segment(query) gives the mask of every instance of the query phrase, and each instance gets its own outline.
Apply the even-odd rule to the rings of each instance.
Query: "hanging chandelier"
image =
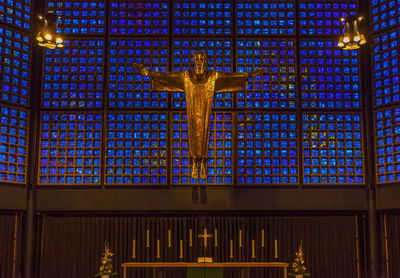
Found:
[[[342,48],[345,50],[351,50],[360,48],[360,46],[366,43],[366,39],[362,33],[360,33],[358,24],[362,19],[362,17],[349,16],[346,18],[342,18],[341,21],[345,23],[344,26],[344,34],[341,35],[338,42],[338,47]]]
[[[41,20],[43,25],[43,29],[39,31],[38,35],[36,37],[37,42],[38,40],[38,45],[47,48],[51,49],[60,48],[64,46],[63,43],[64,42],[61,36],[57,35],[56,31],[57,27],[57,17],[54,11],[48,11],[45,17],[41,16],[39,16],[39,20]]]

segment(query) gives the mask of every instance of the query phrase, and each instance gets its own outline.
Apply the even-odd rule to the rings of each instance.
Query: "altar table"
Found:
[[[156,268],[189,268],[193,267],[197,268],[208,267],[214,267],[237,268],[245,268],[249,271],[250,268],[259,268],[276,267],[283,268],[284,272],[284,278],[287,278],[287,269],[290,264],[283,262],[218,262],[208,263],[186,262],[127,262],[122,264],[123,270],[123,278],[126,278],[127,268],[133,267],[140,268],[153,268],[153,278],[155,278]]]

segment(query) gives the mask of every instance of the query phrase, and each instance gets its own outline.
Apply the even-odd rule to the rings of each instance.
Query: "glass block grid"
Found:
[[[151,113],[112,113],[108,115],[107,127],[106,152],[106,164],[105,183],[111,185],[148,185],[146,184],[159,185],[166,184],[167,173],[166,168],[167,134],[167,113],[161,113],[153,112]]]
[[[43,92],[42,106],[46,108],[89,108],[102,107],[103,75],[104,77],[104,43],[103,39],[73,39],[64,41],[64,48],[51,50],[46,48],[45,54]]]
[[[356,0],[323,0],[325,1],[317,0],[300,0],[299,12],[300,24],[300,35],[337,35],[343,32],[343,23],[340,19],[349,15],[356,15],[357,9]]]
[[[111,0],[110,5],[110,34],[125,34],[148,35],[167,35],[169,27],[168,20],[169,0],[131,1]]]
[[[377,36],[373,37],[372,54],[372,68],[374,99],[374,105],[377,106],[394,103],[398,103],[400,99],[399,72],[400,65],[399,67],[400,58],[399,60],[400,46],[400,29],[390,31]]]
[[[0,126],[0,182],[15,183],[22,184],[26,183],[28,138],[28,112],[24,110],[11,108],[0,106],[1,119]]]
[[[29,103],[31,57],[30,38],[18,32],[0,26],[0,84],[1,100],[17,104],[28,105]]]
[[[280,1],[269,1],[249,0],[247,1],[241,1],[236,4],[237,11],[236,14],[236,30],[237,35],[295,35],[295,1],[289,1],[285,3],[281,3]]]
[[[348,112],[345,114],[329,114],[317,113],[303,114],[302,119],[303,152],[304,184],[364,184],[363,150],[360,113],[354,113]]]
[[[232,41],[228,39],[174,39],[173,44],[173,71],[182,71],[192,69],[192,62],[193,53],[197,50],[201,50],[206,52],[208,57],[208,69],[223,72],[232,72],[233,58],[233,48]],[[232,108],[233,104],[232,93],[224,92],[220,93],[216,93],[214,97],[213,108]],[[185,94],[180,92],[173,92],[173,98],[172,100],[173,108],[186,108]]]
[[[400,0],[371,0],[370,3],[370,16],[371,14],[370,20],[371,24],[370,25],[371,31],[378,31],[384,29],[388,27],[394,26],[400,23]]]
[[[191,0],[175,0],[173,3],[173,33],[177,35],[232,35],[232,30],[233,12],[234,4],[230,1],[225,1],[217,0],[219,1]]]
[[[8,25],[26,30],[30,30],[32,22],[32,4],[30,0],[0,0],[0,23],[8,24]]]
[[[400,182],[400,108],[394,108],[376,112],[375,129],[376,159],[377,182],[380,183]]]
[[[246,112],[244,113],[238,113],[238,184],[259,185],[263,185],[298,184],[298,171],[299,173],[296,114]]]
[[[333,40],[302,40],[300,44],[301,88],[302,108],[360,108],[361,103],[360,88],[359,54],[357,50],[342,50],[337,47],[337,43]]]
[[[100,185],[102,122],[102,114],[98,113],[84,113],[70,112],[68,113],[43,113],[41,116],[41,129],[39,167],[38,183],[41,185]]]
[[[114,40],[110,40],[109,54],[109,72],[108,89],[109,98],[108,103],[109,107],[118,108],[167,108],[167,92],[152,91],[150,77],[142,76],[136,72],[133,67],[133,63],[142,63],[152,71],[159,72],[165,72],[168,68],[168,39],[162,39],[157,40],[147,39],[124,39]]]
[[[85,35],[88,34],[92,35],[93,34],[100,35],[105,33],[105,12],[106,0],[95,0],[93,1],[47,1],[47,10],[51,10],[56,11],[57,16],[59,17],[58,21],[59,23],[57,33],[67,34],[81,34]]]
[[[281,39],[237,39],[237,64],[238,72],[250,72],[257,68],[264,68],[268,71],[264,77],[260,76],[255,77],[254,80],[249,79],[246,92],[241,92],[237,93],[237,108],[295,108],[296,104],[295,79],[296,74],[295,69],[295,44],[293,40]]]
[[[215,185],[222,184],[228,185],[233,183],[232,132],[232,113],[226,112],[215,112],[211,114],[210,127],[210,134],[208,154],[208,167],[207,180],[198,179],[198,183],[201,184]],[[187,116],[185,112],[174,112],[172,116],[172,145],[171,184],[178,185],[193,184],[197,182],[189,176],[188,140],[187,123]]]

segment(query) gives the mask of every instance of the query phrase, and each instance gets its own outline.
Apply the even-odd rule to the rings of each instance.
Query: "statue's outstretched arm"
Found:
[[[254,77],[260,75],[265,75],[267,73],[265,68],[257,68],[252,71],[253,72],[248,73],[248,77]]]
[[[226,72],[228,73],[222,72],[218,72],[217,78],[215,86],[215,92],[236,92],[245,91],[246,89],[246,83],[248,78],[257,76],[258,75],[265,74],[266,70],[263,68],[258,68],[251,72],[252,73],[244,72],[232,72],[234,73]]]
[[[146,76],[150,76],[151,80],[152,88],[158,91],[177,91],[184,92],[184,85],[181,76],[181,72],[152,72],[147,69],[143,64],[134,63],[133,66],[141,75]]]

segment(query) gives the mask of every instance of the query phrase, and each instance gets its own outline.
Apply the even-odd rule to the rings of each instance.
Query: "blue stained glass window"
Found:
[[[166,153],[167,149],[167,113],[113,113],[109,114],[107,118],[106,161],[105,184],[144,185],[151,184],[154,185],[165,185],[167,181],[166,161],[167,157]]]
[[[52,50],[48,49],[45,50],[43,91],[42,100],[42,106],[46,108],[91,108],[102,107],[103,78],[104,78],[104,39],[83,39],[64,40],[65,47]]]
[[[301,87],[302,107],[307,108],[360,108],[360,79],[359,56],[358,50],[343,50],[337,47],[335,40],[304,40],[300,41]]]
[[[295,1],[290,1],[283,3],[280,1],[241,1],[236,4],[237,8],[236,17],[237,30],[236,33],[239,35],[295,35]]]
[[[168,21],[169,15],[169,0],[133,1],[111,0],[110,5],[110,34],[129,34],[152,35],[156,34],[159,35],[167,35],[169,27]]]
[[[28,112],[24,110],[0,106],[1,119],[0,126],[0,182],[15,183],[22,184],[26,183],[28,136]]]
[[[400,24],[400,0],[370,0],[370,16],[370,21],[371,31],[378,31],[396,25]]]
[[[400,61],[399,57],[400,49],[400,29],[390,31],[373,37],[373,41],[372,50],[373,48],[372,59],[373,63],[372,67],[374,102],[375,106],[379,106],[387,104],[396,103],[400,102],[400,86],[399,77]]]
[[[41,119],[39,169],[38,182],[41,185],[99,185],[100,183],[102,128],[102,113],[84,113],[70,112],[68,113],[42,113]]]
[[[223,184],[228,185],[233,183],[232,130],[232,113],[228,112],[215,112],[211,114],[210,127],[210,133],[207,165],[208,164],[207,180],[199,179],[198,183],[202,184],[213,185]],[[185,112],[174,112],[172,116],[172,148],[171,183],[176,185],[197,183],[190,176],[190,172],[188,143],[187,120],[187,116]]]
[[[0,84],[1,100],[12,103],[27,105],[29,104],[30,79],[31,63],[31,46],[30,48],[31,41],[29,37],[19,32],[10,30],[6,28],[0,27]]]
[[[362,122],[360,113],[346,112],[348,113],[327,114],[319,113],[303,114],[302,119],[302,126],[303,146],[302,150],[303,156],[303,170],[304,184],[364,184],[363,143],[363,136],[361,128]]]
[[[298,173],[299,173],[296,114],[244,112],[246,113],[238,113],[238,184],[258,185],[283,184],[298,184]]]
[[[177,0],[173,2],[173,33],[177,35],[228,35],[232,34],[233,9],[234,7],[232,1],[228,1],[220,0],[216,1],[192,0]]]
[[[47,10],[55,10],[58,17],[59,17],[58,21],[59,23],[57,33],[66,34],[105,34],[105,19],[106,21],[105,11],[106,1],[102,0],[93,0],[91,1],[47,1]]]
[[[340,19],[349,15],[356,15],[357,9],[356,1],[354,0],[300,0],[299,12],[300,26],[300,34],[305,35],[326,35],[339,34],[343,32],[343,23]]]
[[[237,107],[254,109],[263,108],[295,108],[296,104],[296,100],[295,85],[296,81],[295,44],[293,40],[279,39],[237,39],[237,64],[238,72],[250,72],[257,68],[264,68],[268,71],[264,77],[260,76],[255,77],[254,80],[249,79],[246,92],[241,92],[237,93]]]
[[[0,0],[0,23],[26,30],[30,30],[32,22],[32,4],[30,0]]]
[[[193,69],[192,59],[193,53],[197,50],[205,51],[208,57],[208,69],[223,72],[232,72],[233,58],[233,48],[232,41],[228,39],[223,40],[213,39],[175,39],[173,42],[173,71],[181,71]],[[222,93],[216,93],[214,97],[213,108],[233,108],[232,99],[232,93],[224,92]],[[185,93],[174,92],[172,101],[173,103],[173,108],[186,108]]]
[[[400,181],[400,108],[393,108],[391,109],[382,110],[376,112],[375,129],[376,161],[377,183],[387,183]]]
[[[133,67],[133,63],[139,63],[143,64],[150,70],[156,72],[165,72],[168,68],[168,39],[162,39],[157,40],[147,39],[124,39],[114,40],[110,40],[109,53],[109,71],[108,69],[109,80],[108,84],[109,88],[108,92],[109,96],[109,107],[118,108],[167,108],[167,92],[152,91],[150,77],[142,77]]]

